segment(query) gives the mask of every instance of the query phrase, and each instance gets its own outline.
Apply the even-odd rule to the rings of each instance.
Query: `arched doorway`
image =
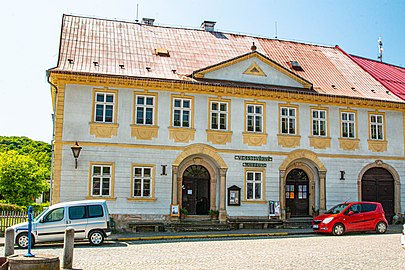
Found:
[[[367,170],[363,175],[361,182],[361,201],[371,201],[380,202],[384,209],[386,216],[387,220],[391,223],[392,219],[395,214],[394,207],[394,179],[390,172],[383,168],[379,167],[375,167]]]
[[[188,210],[188,215],[207,215],[210,208],[210,175],[208,171],[204,166],[198,165],[191,165],[184,171],[182,179],[182,206]]]
[[[309,182],[308,175],[301,169],[292,169],[288,174],[286,178],[286,185],[285,189],[286,199],[286,209],[290,209],[292,217],[300,217],[309,215]]]

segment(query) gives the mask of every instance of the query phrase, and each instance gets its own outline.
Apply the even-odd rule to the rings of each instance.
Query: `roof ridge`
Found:
[[[405,72],[405,67],[397,66],[399,65],[392,64],[385,62],[383,62],[376,60],[365,57],[352,54],[348,54],[353,57],[362,59],[378,63],[391,66],[394,67],[396,67],[404,70]]]
[[[113,19],[98,17],[93,17],[84,15],[64,14],[63,13],[63,17],[67,16],[71,17],[88,19],[99,20],[114,22],[126,23],[135,24],[148,27],[156,27],[173,29],[177,29],[195,31],[199,31],[204,32],[206,30],[190,26],[184,26],[164,25],[160,24],[154,25],[146,25],[139,22],[122,19]],[[337,45],[318,44],[314,42],[307,41],[298,41],[298,40],[283,38],[285,39],[267,37],[256,34],[241,33],[233,32],[229,30],[222,30],[220,31],[214,31],[212,32],[219,33],[233,35],[244,37],[249,37],[257,39],[270,40],[283,42],[287,42],[299,44],[326,48],[335,49]]]

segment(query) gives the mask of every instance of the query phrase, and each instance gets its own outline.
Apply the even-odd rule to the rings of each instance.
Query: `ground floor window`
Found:
[[[262,200],[263,174],[263,172],[259,171],[251,171],[247,170],[245,174],[246,180],[246,199],[249,200]]]
[[[114,182],[113,175],[114,175],[113,171],[113,167],[114,167],[112,163],[105,163],[101,164],[93,163],[91,165],[90,192],[90,196],[95,197],[109,197],[113,195],[112,188],[113,190],[113,180]]]
[[[154,173],[154,165],[132,165],[132,184],[131,197],[137,199],[144,199],[153,198]]]

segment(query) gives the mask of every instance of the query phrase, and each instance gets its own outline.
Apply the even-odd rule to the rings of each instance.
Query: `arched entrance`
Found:
[[[300,217],[309,215],[309,182],[308,175],[301,169],[293,169],[287,174],[285,191],[286,193],[286,205],[287,209],[290,209],[292,217]]]
[[[380,202],[384,209],[386,216],[387,220],[391,223],[392,219],[395,214],[394,204],[395,200],[394,195],[394,179],[390,172],[383,168],[379,167],[375,167],[369,169],[363,174],[361,182],[361,201],[371,201]]]
[[[207,169],[200,165],[190,165],[184,172],[182,178],[182,207],[187,208],[189,215],[207,215],[210,208],[209,201],[210,203],[210,175]]]

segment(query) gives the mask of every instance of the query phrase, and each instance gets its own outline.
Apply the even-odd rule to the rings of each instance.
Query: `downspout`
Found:
[[[53,182],[54,162],[54,158],[55,154],[54,150],[55,134],[55,123],[56,115],[55,117],[56,111],[56,102],[57,98],[58,90],[57,86],[50,81],[50,73],[48,69],[46,72],[47,80],[47,81],[51,86],[51,98],[52,96],[52,86],[55,90],[55,93],[53,101],[52,126],[53,124],[52,133],[51,150],[52,152],[51,157],[51,161],[50,180],[50,195],[49,202],[50,200],[50,205],[52,205]]]

